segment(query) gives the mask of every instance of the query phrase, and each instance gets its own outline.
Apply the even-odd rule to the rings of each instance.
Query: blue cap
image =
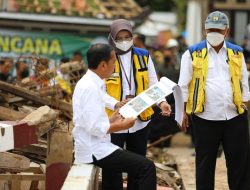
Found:
[[[212,28],[224,30],[225,28],[229,28],[229,22],[228,18],[225,13],[223,13],[219,11],[215,11],[215,12],[210,13],[207,18],[205,22],[205,29],[210,29]]]

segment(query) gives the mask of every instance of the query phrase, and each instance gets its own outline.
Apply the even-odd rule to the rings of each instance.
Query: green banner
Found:
[[[22,55],[30,55],[32,54],[56,60],[60,60],[63,57],[67,57],[71,58],[74,52],[78,51],[82,52],[84,58],[87,50],[91,43],[95,41],[105,41],[105,36],[97,36],[85,35],[81,36],[59,33],[54,33],[32,32],[26,32],[10,30],[0,30],[0,57],[18,57]]]

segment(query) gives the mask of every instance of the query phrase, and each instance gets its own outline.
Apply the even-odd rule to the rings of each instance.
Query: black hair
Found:
[[[142,34],[138,33],[136,33],[135,36],[140,40],[144,43],[142,44],[145,44],[146,38],[146,36]]]
[[[81,51],[76,51],[72,54],[75,56],[78,55],[82,56],[82,55]]]
[[[87,53],[87,57],[88,67],[90,69],[96,69],[101,61],[107,61],[109,60],[111,56],[111,52],[114,50],[113,47],[107,44],[99,43],[93,45],[88,49]]]
[[[70,58],[66,57],[62,57],[60,60],[61,63],[66,63],[70,61]]]

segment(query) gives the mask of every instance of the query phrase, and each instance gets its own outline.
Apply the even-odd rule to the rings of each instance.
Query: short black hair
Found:
[[[78,56],[82,56],[82,52],[80,51],[76,51],[72,54],[75,56],[80,55]]]
[[[66,63],[70,61],[70,58],[68,57],[62,57],[60,60],[61,63]]]
[[[133,35],[143,42],[143,44],[145,44],[146,38],[146,36],[142,34],[138,33],[137,33]]]
[[[87,57],[88,67],[90,69],[96,69],[101,61],[108,61],[111,57],[111,52],[114,50],[113,47],[107,44],[99,43],[93,45],[88,49],[87,53]]]

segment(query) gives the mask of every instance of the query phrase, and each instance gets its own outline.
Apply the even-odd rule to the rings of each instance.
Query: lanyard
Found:
[[[131,51],[131,63],[130,68],[129,79],[126,73],[122,63],[119,54],[118,56],[118,60],[121,68],[124,74],[129,87],[129,92],[131,93],[132,84],[131,80],[132,82],[132,76],[133,62],[133,55]]]

